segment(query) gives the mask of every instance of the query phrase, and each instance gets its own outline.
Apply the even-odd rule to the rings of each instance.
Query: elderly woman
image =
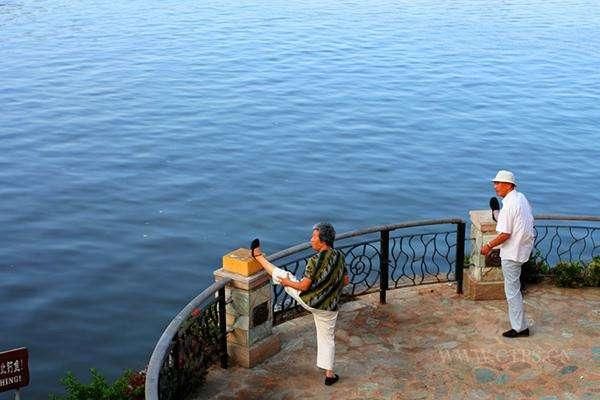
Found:
[[[325,370],[325,385],[332,385],[339,380],[339,376],[334,373],[335,343],[335,327],[338,315],[338,305],[343,287],[349,283],[344,256],[342,252],[333,248],[335,237],[335,231],[332,225],[325,222],[321,222],[313,227],[312,235],[310,241],[312,247],[317,253],[308,260],[302,280],[298,280],[291,272],[279,268],[269,262],[261,251],[259,239],[254,239],[251,245],[252,255],[271,276],[274,284],[281,284],[289,295],[293,298],[304,308],[313,314],[316,329],[317,341],[317,367]]]

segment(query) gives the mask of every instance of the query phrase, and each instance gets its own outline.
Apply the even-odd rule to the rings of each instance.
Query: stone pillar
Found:
[[[232,360],[243,367],[251,368],[278,352],[281,346],[279,336],[272,333],[273,315],[272,311],[273,299],[273,292],[270,282],[270,276],[265,272],[257,261],[252,258],[248,249],[239,249],[226,254],[223,258],[223,267],[214,272],[215,281],[230,277],[233,281],[226,286],[226,299],[230,300],[226,307],[227,328],[230,332],[227,336],[228,353]]]
[[[500,266],[499,250],[497,248],[492,251],[495,252],[487,257],[480,254],[480,249],[483,244],[491,240],[497,236],[496,227],[496,222],[492,219],[491,210],[473,210],[469,212],[471,221],[471,239],[474,239],[470,260],[469,272],[465,276],[464,282],[465,288],[465,296],[470,299],[475,300],[496,300],[505,299],[503,275]]]

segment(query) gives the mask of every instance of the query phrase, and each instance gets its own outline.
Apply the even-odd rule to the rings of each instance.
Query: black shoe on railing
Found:
[[[258,256],[262,255],[262,253],[260,250],[260,241],[258,238],[254,238],[256,239],[252,240],[250,247],[252,257],[255,258]]]

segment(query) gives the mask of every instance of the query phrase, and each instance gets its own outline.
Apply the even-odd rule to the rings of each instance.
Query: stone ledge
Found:
[[[474,280],[469,274],[465,274],[464,287],[465,298],[472,300],[505,300],[504,285],[504,281],[487,281],[483,282]]]
[[[279,352],[281,348],[281,343],[279,335],[274,333],[274,334],[256,343],[249,348],[245,346],[238,345],[230,342],[228,344],[228,354],[235,363],[246,368],[252,368]]]
[[[227,278],[231,278],[232,281],[229,285],[232,287],[247,290],[251,290],[259,287],[265,284],[270,280],[270,276],[263,270],[249,276],[245,276],[227,271],[221,268],[214,272],[215,282]]]

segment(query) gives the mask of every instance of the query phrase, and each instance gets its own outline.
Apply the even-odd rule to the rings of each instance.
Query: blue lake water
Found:
[[[222,255],[260,235],[268,252],[307,240],[313,222],[330,219],[340,232],[385,223],[450,216],[467,217],[469,209],[485,208],[492,191],[489,180],[499,168],[512,169],[537,213],[597,214],[600,203],[600,3],[595,0],[452,0],[296,1],[282,0],[119,2],[2,0],[0,8],[0,350],[28,346],[32,377],[23,398],[40,398],[62,389],[57,380],[69,369],[86,380],[92,366],[113,378],[125,368],[143,368],[166,323],[194,296],[209,284]]]

